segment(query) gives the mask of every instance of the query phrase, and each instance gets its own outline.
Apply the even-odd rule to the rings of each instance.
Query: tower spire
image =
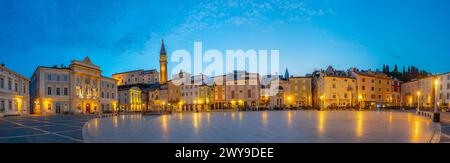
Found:
[[[166,55],[166,52],[164,43],[164,39],[162,39],[161,50],[160,51],[160,55]]]

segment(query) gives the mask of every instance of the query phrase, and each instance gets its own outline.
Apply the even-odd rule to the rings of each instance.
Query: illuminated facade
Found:
[[[117,104],[117,81],[114,79],[102,76],[100,68],[92,63],[88,57],[87,57],[82,61],[73,60],[69,67],[62,66],[46,67],[41,66],[37,68],[32,77],[30,86],[31,106],[31,112],[35,114],[61,114],[66,113],[81,114],[85,114],[105,112],[110,112],[116,110]]]
[[[183,82],[180,86],[181,98],[182,105],[181,106],[181,110],[186,111],[199,111],[212,110],[214,105],[214,89],[211,83],[212,79],[204,75],[191,76],[188,74],[184,74],[191,79],[187,82]]]
[[[313,103],[315,107],[322,108],[342,108],[355,107],[357,103],[356,79],[350,76],[351,75],[344,71],[339,71],[330,66],[326,70],[322,70],[314,72],[313,77]]]
[[[386,74],[378,72],[370,71],[360,71],[354,68],[350,70],[352,77],[356,78],[357,88],[358,101],[362,108],[370,109],[374,109],[378,107],[385,107],[395,106],[399,103],[397,102],[400,97],[398,91],[394,91],[395,89],[394,84],[394,80],[388,77]]]
[[[142,91],[139,87],[134,87],[128,88],[120,86],[119,85],[118,92],[118,102],[119,110],[124,111],[129,111],[134,112],[139,111],[143,111],[144,106],[145,108],[145,103],[143,103]]]
[[[141,84],[154,84],[159,83],[159,75],[158,71],[154,69],[155,70],[138,70],[126,72],[118,73],[112,75],[112,78],[116,79],[118,82],[118,86],[126,85]]]
[[[29,114],[29,92],[28,88],[30,80],[27,78],[19,74],[14,72],[3,65],[0,65],[0,117],[4,116],[13,115],[25,115]]]
[[[295,107],[311,107],[312,105],[312,78],[310,77],[290,77],[289,80],[290,87],[290,91],[289,95],[287,99],[292,106]]]
[[[417,107],[418,103],[421,108],[430,108],[435,105],[434,104],[434,96],[433,84],[434,78],[432,77],[426,77],[428,78],[423,78],[418,80],[414,80],[409,82],[403,83],[401,86],[402,91],[401,89],[402,106],[409,107]]]
[[[438,75],[439,82],[438,97],[439,106],[443,109],[450,109],[450,73],[444,73],[446,74],[442,74]]]
[[[289,82],[277,76],[272,76],[268,75],[271,77],[264,77],[264,81],[262,85],[260,90],[261,94],[260,99],[260,105],[267,108],[268,109],[282,109],[288,107],[294,107],[295,103],[295,102],[291,94],[291,90]]]
[[[251,73],[244,71],[234,71],[233,73],[229,73],[226,75],[225,94],[227,101],[227,106],[232,109],[238,110],[249,109],[255,109],[259,107],[260,101],[260,87],[261,87],[259,75],[258,73]]]

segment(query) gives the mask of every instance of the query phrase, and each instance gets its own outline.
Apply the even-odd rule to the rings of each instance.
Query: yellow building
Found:
[[[356,106],[357,102],[356,79],[350,76],[351,75],[344,71],[338,71],[330,66],[326,70],[322,70],[314,72],[313,77],[313,102],[315,107],[323,109],[326,108],[351,108]]]
[[[260,97],[260,87],[261,87],[259,79],[259,73],[251,73],[244,71],[235,71],[226,75],[225,90],[226,91],[225,95],[227,100],[227,107],[231,109],[238,110],[247,110],[256,109],[259,107]]]
[[[136,70],[127,72],[117,73],[112,75],[112,78],[116,79],[118,82],[118,86],[126,85],[141,84],[154,84],[159,83],[159,74],[157,70],[153,69],[154,70]]]
[[[372,71],[360,71],[356,69],[351,69],[350,72],[355,79],[356,77],[358,101],[361,108],[370,109],[374,109],[378,107],[390,107],[396,105],[396,100],[398,96],[394,90],[394,80],[388,77],[386,74]]]
[[[85,114],[115,111],[117,106],[117,81],[114,79],[102,76],[100,68],[92,63],[87,56],[85,59],[81,61],[73,60],[68,68],[62,65],[61,67],[45,67],[41,66],[36,69],[31,79],[30,90],[31,90],[30,95],[32,103],[31,109],[31,113],[38,114],[61,114],[66,113]]]
[[[120,110],[123,111],[134,112],[139,111],[143,111],[143,109],[145,106],[145,105],[142,101],[142,90],[138,87],[134,87],[128,88],[130,87],[119,86],[118,91],[119,94],[118,99],[118,105]]]
[[[406,107],[415,108],[416,108],[419,103],[420,108],[427,109],[431,109],[434,105],[434,96],[435,98],[434,91],[434,77],[426,77],[428,78],[423,78],[418,80],[414,80],[410,82],[404,83],[401,86],[402,106]]]
[[[312,105],[312,78],[310,77],[290,77],[289,80],[290,88],[290,92],[287,98],[287,100],[290,104],[293,107],[311,107]]]
[[[7,68],[3,65],[0,65],[0,117],[10,115],[25,115],[29,114],[29,92],[28,87],[31,80]]]

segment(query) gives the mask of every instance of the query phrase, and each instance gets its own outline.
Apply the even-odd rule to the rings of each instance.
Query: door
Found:
[[[56,114],[60,114],[61,112],[61,104],[59,103],[56,104],[56,109],[55,110]]]
[[[86,105],[86,114],[90,114],[91,112],[91,106],[88,102]]]

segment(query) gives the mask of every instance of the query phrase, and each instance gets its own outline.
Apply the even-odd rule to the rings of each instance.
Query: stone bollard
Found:
[[[440,113],[434,113],[433,116],[433,122],[440,122]]]

